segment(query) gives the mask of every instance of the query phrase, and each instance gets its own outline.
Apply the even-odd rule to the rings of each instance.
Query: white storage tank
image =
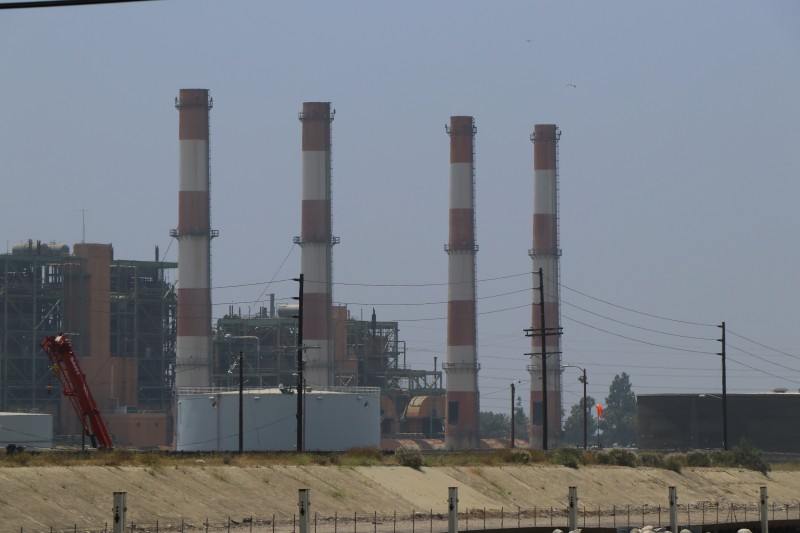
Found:
[[[380,447],[380,389],[375,387],[335,387],[326,388],[312,387],[304,395],[305,451],[341,451],[356,447]],[[181,451],[238,451],[239,390],[202,389],[178,390],[176,450]],[[248,451],[291,451],[297,447],[297,404],[296,387],[249,389],[243,393],[243,450]]]
[[[33,413],[16,413],[0,412],[0,445],[4,448],[11,444],[29,449],[38,448],[53,448],[53,416],[49,414]]]

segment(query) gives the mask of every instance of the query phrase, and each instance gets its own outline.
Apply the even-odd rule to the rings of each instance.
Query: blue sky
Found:
[[[718,343],[719,330],[711,325],[726,321],[729,329],[729,392],[754,392],[780,387],[800,389],[800,357],[797,265],[800,122],[800,6],[791,2],[412,2],[273,2],[238,0],[166,0],[141,4],[0,11],[0,145],[4,190],[0,200],[0,239],[10,246],[29,238],[72,244],[81,240],[83,208],[88,242],[113,242],[116,258],[150,259],[156,244],[174,261],[178,247],[167,234],[177,224],[177,113],[173,104],[180,88],[209,88],[215,101],[211,117],[212,225],[221,232],[212,249],[215,317],[231,306],[254,309],[261,294],[274,292],[279,301],[293,295],[301,251],[291,244],[300,227],[300,111],[303,101],[331,101],[337,112],[333,127],[333,231],[342,241],[334,250],[335,301],[349,304],[351,314],[369,316],[374,305],[381,320],[399,320],[409,364],[422,369],[444,360],[445,350],[449,143],[444,127],[450,115],[474,115],[477,124],[476,153],[480,384],[482,410],[507,411],[509,382],[522,377],[518,390],[525,396],[531,292],[532,148],[529,137],[535,123],[555,123],[561,128],[560,159],[563,361],[587,367],[590,394],[602,400],[615,373],[628,372],[635,392],[712,392],[720,390]],[[580,399],[578,372],[565,370],[565,405]]]

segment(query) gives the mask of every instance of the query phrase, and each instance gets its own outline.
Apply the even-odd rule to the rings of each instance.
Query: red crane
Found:
[[[63,395],[69,398],[81,421],[85,434],[91,438],[92,447],[111,450],[113,447],[111,438],[85,378],[85,374],[81,371],[77,358],[72,349],[71,343],[64,333],[54,336],[49,336],[44,339],[41,344],[51,363],[52,373],[58,375],[63,386]]]

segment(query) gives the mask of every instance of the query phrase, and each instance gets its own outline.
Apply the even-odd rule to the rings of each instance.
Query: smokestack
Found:
[[[541,355],[543,341],[547,358],[546,363],[547,403],[547,432],[548,448],[560,441],[562,408],[561,403],[561,370],[559,288],[559,259],[561,252],[559,245],[558,212],[558,158],[557,145],[561,132],[555,125],[535,125],[531,138],[534,145],[534,183],[533,244],[529,254],[533,263],[533,287],[539,287],[538,269],[542,269],[544,292],[544,303],[540,306],[539,291],[534,290],[531,327],[535,330],[541,329],[541,312],[545,313],[545,336],[532,336],[530,375],[531,390],[530,405],[530,437],[531,447],[542,448],[544,398]]]
[[[304,331],[304,343],[309,349],[305,351],[305,364],[304,377],[308,385],[327,386],[332,383],[332,248],[339,240],[332,235],[331,185],[331,125],[335,111],[331,110],[330,102],[305,102],[299,117],[302,123],[302,220],[300,237],[295,237],[294,242],[302,246],[301,271],[304,275],[303,327]]]
[[[479,448],[478,419],[479,408],[478,385],[478,368],[476,346],[476,253],[478,248],[475,242],[474,153],[474,136],[476,132],[472,116],[452,116],[450,126],[446,130],[450,136],[450,186],[449,241],[444,250],[448,253],[448,318],[446,362],[443,366],[447,377],[446,390],[447,409],[446,416],[445,445],[447,450],[466,450]]]
[[[211,319],[210,268],[210,239],[219,235],[217,231],[210,228],[209,169],[209,111],[213,104],[207,89],[181,89],[175,105],[179,112],[179,135],[180,151],[179,174],[179,215],[178,228],[170,231],[170,235],[178,240],[178,289],[177,332],[175,387],[207,387],[211,385]]]

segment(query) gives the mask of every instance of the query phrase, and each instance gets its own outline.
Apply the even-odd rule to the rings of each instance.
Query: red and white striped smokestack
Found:
[[[299,117],[302,123],[302,217],[300,237],[295,237],[295,243],[302,245],[301,270],[304,276],[303,326],[304,332],[304,345],[310,347],[305,353],[304,379],[308,385],[327,386],[332,384],[332,353],[333,347],[332,308],[332,246],[339,241],[332,234],[331,181],[331,124],[335,113],[328,102],[305,102]]]
[[[475,240],[474,155],[474,136],[476,132],[472,116],[452,116],[450,126],[447,131],[450,136],[450,186],[449,241],[445,248],[448,255],[448,319],[446,363],[442,366],[446,374],[446,395],[447,405],[446,416],[445,445],[447,450],[466,450],[479,448],[478,415],[479,411],[476,318],[476,253],[478,249]]]
[[[532,354],[531,360],[530,431],[531,447],[540,449],[543,445],[543,417],[544,398],[541,355],[543,338],[546,355],[547,430],[548,450],[552,443],[559,443],[561,432],[561,360],[559,292],[559,260],[560,256],[558,222],[558,159],[557,144],[561,133],[556,125],[535,125],[531,138],[534,145],[534,180],[533,245],[529,253],[533,263],[533,286],[539,288],[539,267],[542,271],[544,291],[544,304],[540,305],[538,289],[533,291],[534,296],[532,308],[532,329],[541,330],[541,312],[545,313],[545,336],[532,336],[531,346]]]
[[[176,387],[206,387],[211,385],[211,323],[212,319],[210,281],[210,240],[219,234],[210,228],[209,165],[209,111],[213,104],[207,89],[181,89],[175,104],[179,112],[179,135],[180,151],[179,174],[179,215],[178,228],[170,231],[170,235],[178,239],[178,283],[177,336],[175,382]]]

